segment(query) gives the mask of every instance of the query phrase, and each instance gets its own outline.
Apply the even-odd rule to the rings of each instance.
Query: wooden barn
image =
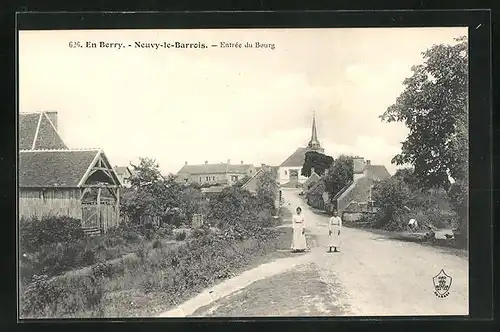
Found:
[[[106,232],[108,228],[118,226],[119,220],[120,182],[118,178],[102,150],[71,150],[29,150],[19,151],[19,214],[21,218],[52,216],[68,216],[82,220],[82,227],[89,232]]]
[[[19,187],[19,215],[20,221],[24,218],[52,216],[67,216],[82,220],[82,227],[89,233],[100,233],[118,225],[120,221],[120,215],[119,211],[121,182],[102,149],[68,149],[57,132],[57,112],[43,112],[41,113],[20,114],[19,129],[18,183]]]

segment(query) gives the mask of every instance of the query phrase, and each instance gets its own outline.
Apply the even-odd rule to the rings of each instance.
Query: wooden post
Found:
[[[119,226],[121,221],[120,218],[120,188],[117,188],[116,191],[116,226]]]
[[[98,215],[99,227],[101,231],[101,233],[105,232],[105,230],[102,224],[101,211],[101,201],[100,203],[101,188],[98,188],[97,201],[97,211]]]

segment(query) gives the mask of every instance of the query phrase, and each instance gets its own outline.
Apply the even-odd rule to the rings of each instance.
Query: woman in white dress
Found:
[[[305,228],[305,220],[303,215],[301,214],[302,210],[299,206],[296,210],[296,215],[294,215],[292,221],[293,225],[293,237],[292,244],[291,248],[293,252],[301,251],[305,251],[307,247],[306,245]]]
[[[333,216],[330,218],[329,223],[329,252],[331,252],[333,247],[334,248],[334,252],[337,252],[340,247],[341,243],[340,238],[340,231],[342,227],[342,221],[340,217],[338,215],[336,210],[333,211]]]

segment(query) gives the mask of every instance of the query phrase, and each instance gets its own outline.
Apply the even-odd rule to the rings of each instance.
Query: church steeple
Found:
[[[308,144],[308,148],[315,150],[319,150],[321,151],[323,150],[317,137],[317,132],[315,118],[315,112],[313,112],[312,131],[311,135],[311,139]]]

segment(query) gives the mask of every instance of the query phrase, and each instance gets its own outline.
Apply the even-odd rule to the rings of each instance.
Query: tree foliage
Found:
[[[142,216],[155,217],[163,221],[171,221],[174,217],[179,218],[189,219],[191,214],[199,209],[199,204],[197,201],[201,200],[201,192],[197,189],[183,186],[177,182],[173,175],[169,175],[165,177],[160,172],[158,163],[153,159],[149,158],[140,158],[140,163],[137,165],[131,165],[134,171],[130,180],[132,187],[128,190],[124,191],[122,198],[122,209],[132,222],[139,222]]]
[[[468,44],[466,38],[456,38],[457,43],[453,45],[436,45],[422,53],[424,60],[422,64],[412,67],[413,75],[404,80],[405,89],[397,99],[395,104],[389,107],[381,117],[384,122],[404,122],[410,131],[408,136],[402,144],[402,152],[393,158],[392,162],[399,165],[410,164],[414,166],[415,175],[421,184],[428,187],[442,186],[448,188],[449,184],[448,175],[457,180],[462,179],[467,175],[468,137],[467,127],[468,121],[467,97],[468,63]]]
[[[275,178],[273,174],[270,170],[264,170],[262,174],[258,179],[256,193],[262,204],[264,208],[269,209],[274,209],[274,203],[277,198],[277,186]]]
[[[425,188],[442,187],[449,191],[450,198],[461,221],[460,226],[462,233],[468,233],[467,203],[468,199],[468,57],[468,43],[466,37],[455,38],[455,45],[435,45],[423,53],[423,64],[412,67],[413,75],[404,81],[405,89],[397,99],[395,104],[389,107],[381,117],[384,122],[404,122],[410,132],[407,138],[402,144],[402,152],[393,158],[392,162],[399,165],[410,164],[414,167],[414,174],[419,184]]]
[[[332,197],[345,186],[353,179],[353,158],[350,156],[340,155],[333,163],[328,169],[326,174],[324,177],[325,186],[326,190],[330,195]]]
[[[261,206],[260,201],[257,196],[242,188],[232,186],[225,189],[220,193],[210,199],[208,209],[208,218],[212,224],[223,229],[251,229],[260,226],[266,225],[269,221],[271,217],[271,212]]]
[[[316,173],[321,176],[324,174],[325,170],[329,168],[333,164],[334,160],[332,157],[315,151],[308,151],[305,155],[305,161],[303,166],[301,170],[301,175],[307,177],[311,176],[312,171],[312,167]]]

